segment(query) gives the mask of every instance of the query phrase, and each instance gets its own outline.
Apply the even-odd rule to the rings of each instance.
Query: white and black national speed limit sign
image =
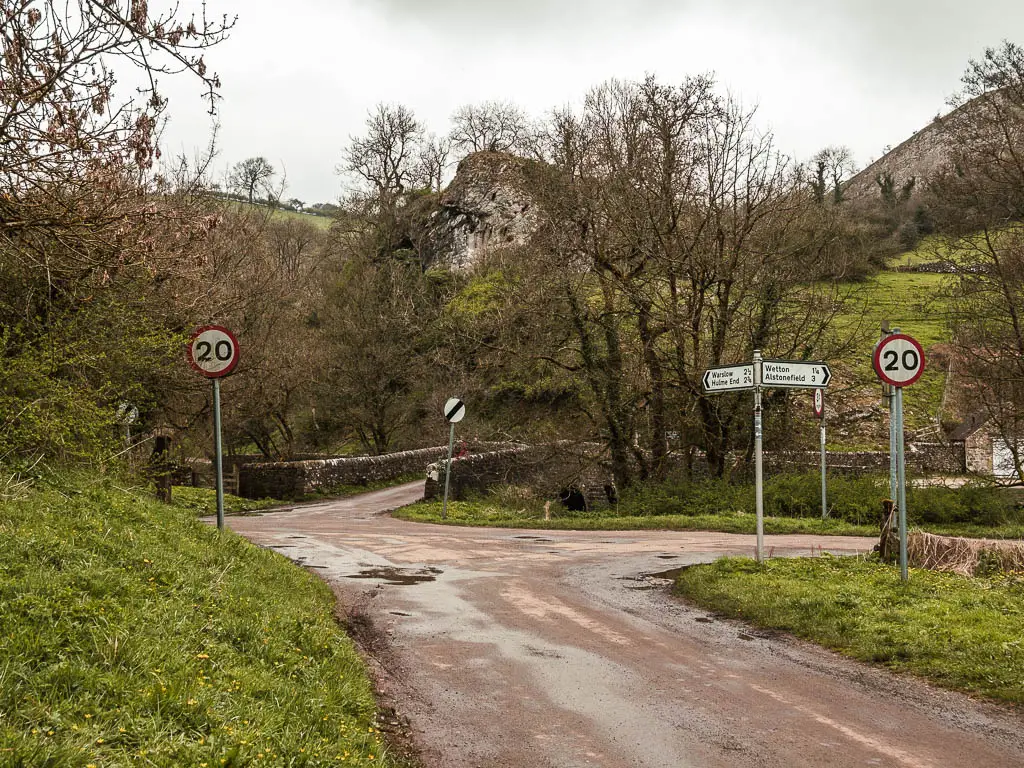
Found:
[[[194,332],[188,347],[188,359],[191,366],[200,373],[209,378],[223,377],[231,373],[239,362],[239,352],[238,341],[232,332],[221,326],[211,325],[200,327]]]
[[[450,398],[446,403],[444,407],[444,416],[449,423],[455,423],[461,421],[464,417],[466,413],[466,408],[464,402],[458,398]]]
[[[923,373],[925,365],[925,356],[922,346],[913,338],[904,334],[892,334],[879,342],[874,350],[873,367],[877,374],[882,381],[895,387],[906,387],[916,382]]]

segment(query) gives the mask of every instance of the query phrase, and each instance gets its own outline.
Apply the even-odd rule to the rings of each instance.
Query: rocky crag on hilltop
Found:
[[[503,246],[519,246],[527,244],[539,225],[538,192],[550,177],[553,170],[544,164],[502,152],[481,151],[469,155],[460,162],[454,179],[436,200],[436,204],[422,212],[411,236],[424,267],[439,266],[463,271],[478,263],[485,249]]]
[[[879,179],[888,175],[898,190],[909,182],[913,182],[913,194],[919,194],[928,181],[953,162],[957,145],[957,134],[964,130],[977,130],[985,125],[985,113],[993,107],[985,101],[1000,98],[998,93],[990,93],[972,99],[943,116],[937,116],[928,124],[849,179],[843,186],[843,197],[848,200],[860,200],[879,196]]]

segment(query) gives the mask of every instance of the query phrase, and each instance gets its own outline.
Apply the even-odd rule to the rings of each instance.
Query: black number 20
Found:
[[[884,367],[884,371],[899,371],[898,360],[902,363],[904,370],[911,371],[915,371],[919,364],[919,357],[916,351],[912,349],[908,349],[903,352],[901,362],[898,354],[895,350],[888,350],[883,353],[882,357],[887,363]]]
[[[206,341],[200,341],[196,347],[198,354],[196,360],[201,363],[210,362],[214,355],[219,362],[225,362],[231,359],[233,350],[230,341],[222,339],[213,345]]]

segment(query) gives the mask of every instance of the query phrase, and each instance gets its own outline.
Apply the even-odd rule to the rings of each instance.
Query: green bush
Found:
[[[724,480],[704,479],[699,481],[676,481],[663,484],[650,484],[636,487],[626,492],[618,506],[618,513],[628,516],[701,515],[734,514],[740,511],[753,511],[754,494],[752,486],[734,484]]]
[[[691,482],[680,481],[640,486],[627,492],[619,506],[619,514],[641,516],[684,515],[716,515],[754,512],[754,486],[749,483],[739,484],[717,479],[705,479]],[[775,517],[816,518],[821,516],[820,474],[815,473],[778,475],[766,479],[764,493],[764,510],[766,515]],[[872,524],[880,520],[881,502],[885,495],[882,479],[873,477],[850,478],[839,476],[829,478],[829,503],[830,517],[856,524]]]
[[[909,488],[907,502],[909,522],[913,523],[935,524],[968,523],[986,526],[995,526],[1007,523],[1015,517],[1015,508],[1012,500],[1003,489],[979,485],[968,485],[957,489],[940,486],[916,487]]]
[[[887,494],[882,478],[871,476],[855,477],[837,475],[828,477],[827,498],[829,517],[856,524],[872,524],[881,521],[881,503]],[[765,515],[783,517],[821,517],[821,478],[819,473],[775,475],[767,479],[765,485]]]

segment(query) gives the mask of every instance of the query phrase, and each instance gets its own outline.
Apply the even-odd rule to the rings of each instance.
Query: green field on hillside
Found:
[[[918,340],[926,351],[926,367],[920,381],[905,390],[905,404],[908,429],[916,429],[936,424],[939,417],[946,377],[940,366],[927,361],[933,346],[950,342],[948,302],[944,294],[950,276],[941,274],[883,271],[866,280],[846,286],[844,305],[834,324],[837,334],[843,337],[854,336],[856,353],[833,365],[837,374],[833,387],[854,396],[861,394],[880,398],[879,382],[871,364],[872,349],[879,338],[881,323],[887,320],[890,328],[897,328]]]
[[[273,218],[287,220],[292,220],[307,223],[321,230],[326,231],[330,229],[333,219],[329,217],[303,213],[279,208],[275,208],[272,214]]]
[[[20,500],[0,503],[0,704],[0,764],[14,766],[156,766],[329,765],[392,766],[375,723],[373,691],[352,642],[336,624],[333,594],[325,584],[277,554],[200,523],[191,512],[156,503],[108,478],[59,477]]]

